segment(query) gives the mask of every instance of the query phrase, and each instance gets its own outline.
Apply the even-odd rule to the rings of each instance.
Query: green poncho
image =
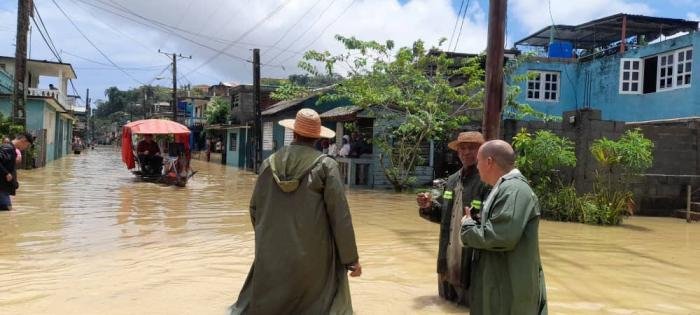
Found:
[[[475,266],[472,270],[470,314],[475,315],[485,314],[489,315],[512,314],[547,314],[546,289],[540,260],[538,240],[538,227],[540,212],[538,200],[524,176],[516,169],[501,177],[484,204],[482,212],[481,224],[477,224],[472,220],[466,220],[462,226],[461,238],[464,245],[475,249]]]
[[[231,314],[352,314],[352,310],[346,266],[358,260],[354,232],[348,205],[336,161],[307,146],[293,144],[281,149],[263,162],[250,204],[250,212],[255,232],[255,259],[237,301],[231,308]]]

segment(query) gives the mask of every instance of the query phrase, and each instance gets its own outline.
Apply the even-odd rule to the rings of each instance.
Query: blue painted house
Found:
[[[62,157],[70,153],[70,145],[72,141],[73,127],[76,120],[73,114],[76,96],[67,95],[68,80],[77,78],[71,64],[46,61],[28,60],[27,65],[27,79],[28,83],[26,109],[26,121],[27,129],[37,137],[35,144],[37,151],[35,166],[42,166],[46,163]],[[15,63],[12,57],[0,57],[0,113],[7,117],[12,115],[12,97]],[[55,78],[57,82],[56,87],[39,88],[41,79],[46,77]]]
[[[697,48],[700,44],[699,22],[635,15],[617,14],[575,26],[559,25],[547,27],[515,43],[517,48],[535,54],[516,68],[515,75],[529,74],[526,81],[516,82],[510,77],[510,84],[518,84],[522,90],[517,101],[528,104],[544,113],[560,116],[563,112],[585,108],[601,109],[603,119],[632,122],[700,116],[700,85],[696,82],[700,75],[700,70],[693,65]]]

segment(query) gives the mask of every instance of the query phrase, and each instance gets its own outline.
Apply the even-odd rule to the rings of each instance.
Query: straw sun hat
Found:
[[[279,121],[279,124],[284,127],[292,130],[296,133],[305,137],[312,138],[331,138],[335,137],[335,132],[328,128],[322,126],[319,114],[314,110],[307,108],[303,108],[297,112],[296,119],[286,119]]]
[[[459,134],[457,139],[448,143],[448,147],[453,150],[457,151],[460,143],[473,143],[482,144],[486,141],[483,136],[480,132],[472,131],[467,132],[462,132]]]

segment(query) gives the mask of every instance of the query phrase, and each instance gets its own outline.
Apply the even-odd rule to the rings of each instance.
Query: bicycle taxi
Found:
[[[196,172],[190,168],[190,158],[191,160],[189,141],[190,135],[190,131],[186,126],[169,120],[159,119],[147,119],[131,122],[123,126],[122,131],[122,160],[128,169],[141,180],[152,182],[158,182],[170,185],[185,186],[187,182]],[[144,163],[143,159],[139,157],[136,151],[136,145],[141,135],[167,135],[167,148],[162,155],[162,167],[154,168]]]

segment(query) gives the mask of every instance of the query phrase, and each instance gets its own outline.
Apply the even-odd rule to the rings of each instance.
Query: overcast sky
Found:
[[[480,0],[195,0],[33,0],[63,61],[72,64],[79,78],[74,83],[82,97],[90,87],[92,99],[104,98],[104,90],[112,85],[124,89],[150,83],[171,86],[170,60],[157,51],[176,52],[193,58],[178,61],[179,84],[214,84],[222,82],[250,83],[252,79],[252,48],[261,48],[262,77],[284,77],[301,72],[296,66],[303,51],[310,49],[339,51],[340,47],[332,37],[337,34],[381,41],[392,39],[400,46],[407,45],[420,38],[430,45],[436,45],[440,37],[453,38],[450,50],[462,52],[482,52],[486,46],[488,0]],[[621,12],[665,17],[700,20],[700,0],[551,0],[551,16],[547,0],[509,0],[507,38],[509,44],[551,24],[575,24]],[[17,0],[0,0],[0,56],[14,56]],[[32,23],[31,59],[56,60]],[[460,7],[468,5],[466,19],[456,24]],[[43,77],[39,87],[48,86],[52,79]],[[93,47],[76,29],[71,20],[97,48]],[[55,3],[67,14],[69,19],[58,9]]]

